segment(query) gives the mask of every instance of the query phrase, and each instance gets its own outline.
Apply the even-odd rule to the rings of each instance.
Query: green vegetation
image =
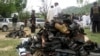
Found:
[[[87,35],[91,40],[96,42],[99,43],[100,43],[100,33],[91,33],[89,29],[84,30],[86,31]]]
[[[63,12],[69,14],[75,13],[76,14],[89,13],[90,13],[90,10],[92,6],[92,3],[88,3],[88,2],[87,0],[87,4],[83,6],[82,7],[83,1],[81,0],[77,0],[77,4],[79,4],[79,7],[74,7],[76,6],[69,7],[65,9],[63,9]],[[100,5],[100,0],[98,0],[98,4]]]
[[[0,51],[0,56],[18,56],[18,55],[15,49],[11,50],[5,51]]]
[[[14,39],[2,40],[1,38],[0,43],[0,48],[3,48],[9,46],[16,46],[16,44],[19,44],[19,40],[18,39]]]
[[[23,10],[26,6],[27,0],[0,0],[0,15],[2,15],[4,17],[11,17],[11,13],[13,13],[18,12],[18,13]]]
[[[92,4],[87,4],[89,5],[86,5],[80,8],[81,7],[74,7],[76,6],[69,7],[63,10],[64,13],[73,14],[71,13],[79,14],[86,13],[90,13],[90,9],[92,6]]]
[[[19,13],[19,17],[21,21],[25,21],[25,20],[30,18],[31,16],[29,12],[27,11],[23,12],[21,12]]]

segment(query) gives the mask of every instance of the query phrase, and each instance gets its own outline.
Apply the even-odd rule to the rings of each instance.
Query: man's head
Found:
[[[87,16],[90,14],[86,13],[86,17]]]
[[[35,13],[35,10],[32,10],[32,13]]]
[[[52,8],[54,8],[53,4],[51,7]]]
[[[16,13],[15,15],[14,13],[14,17],[17,17]]]
[[[72,16],[75,16],[74,12],[73,14],[72,12]]]
[[[60,4],[57,2],[53,4],[55,5],[53,6],[58,6]]]
[[[96,6],[99,4],[96,2],[94,2],[93,5]]]

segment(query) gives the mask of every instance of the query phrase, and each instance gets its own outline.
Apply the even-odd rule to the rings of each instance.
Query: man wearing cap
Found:
[[[92,32],[94,33],[99,32],[100,34],[100,5],[99,7],[97,2],[94,2],[93,7],[91,9],[91,14],[90,14],[92,25]]]
[[[31,32],[33,36],[35,32],[35,23],[36,19],[35,14],[35,10],[32,10],[31,21],[30,19],[31,25]]]

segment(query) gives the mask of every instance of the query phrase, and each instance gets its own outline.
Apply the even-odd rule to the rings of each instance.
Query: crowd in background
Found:
[[[80,25],[82,28],[89,28],[92,33],[97,33],[98,32],[99,34],[100,30],[100,7],[99,7],[97,2],[94,2],[92,7],[91,8],[90,13],[74,14],[73,12],[70,16],[70,19],[74,20],[78,20],[77,21]],[[48,10],[47,14],[47,18],[46,22],[51,22],[52,20],[56,20],[56,22],[59,16],[59,14],[63,13],[61,11],[61,7],[60,9],[59,3],[55,2],[57,3],[53,3],[55,4],[51,6],[50,7]],[[36,32],[35,31],[35,19],[36,19],[35,15],[35,11],[33,9],[31,16],[31,21],[30,21],[32,25],[31,24],[31,28],[30,28],[32,33]]]
[[[72,13],[70,17],[72,20],[77,20],[81,26],[81,27],[85,28],[89,28],[91,32],[96,33],[100,33],[100,8],[97,2],[94,2],[92,7],[91,8],[90,13],[76,14]],[[50,9],[49,9],[47,14],[47,18],[50,23],[51,20],[55,20],[55,18],[57,18],[60,12],[61,13],[62,13],[58,3],[55,3],[55,5],[50,7]]]
[[[86,28],[90,28],[91,26],[91,22],[90,15],[88,14],[81,14],[83,15],[79,14],[76,14],[72,13],[71,18],[71,19],[76,20],[78,20],[80,23],[81,27]]]
[[[93,7],[91,7],[90,13],[86,13],[81,15],[74,15],[73,19],[78,19],[82,24],[83,29],[84,28],[88,28],[87,27],[91,29],[89,30],[93,33],[100,33],[100,7],[97,2],[94,2],[93,5]],[[73,14],[72,15],[73,17]]]

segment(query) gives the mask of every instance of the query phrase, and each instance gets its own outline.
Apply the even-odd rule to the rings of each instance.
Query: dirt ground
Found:
[[[5,36],[12,30],[10,30],[7,32],[2,32],[0,29],[0,39],[6,39],[6,37]],[[27,35],[31,34],[30,30],[27,26],[24,30],[26,32],[26,36]]]
[[[6,34],[10,33],[8,32],[2,32],[0,29],[0,39],[5,39]]]

